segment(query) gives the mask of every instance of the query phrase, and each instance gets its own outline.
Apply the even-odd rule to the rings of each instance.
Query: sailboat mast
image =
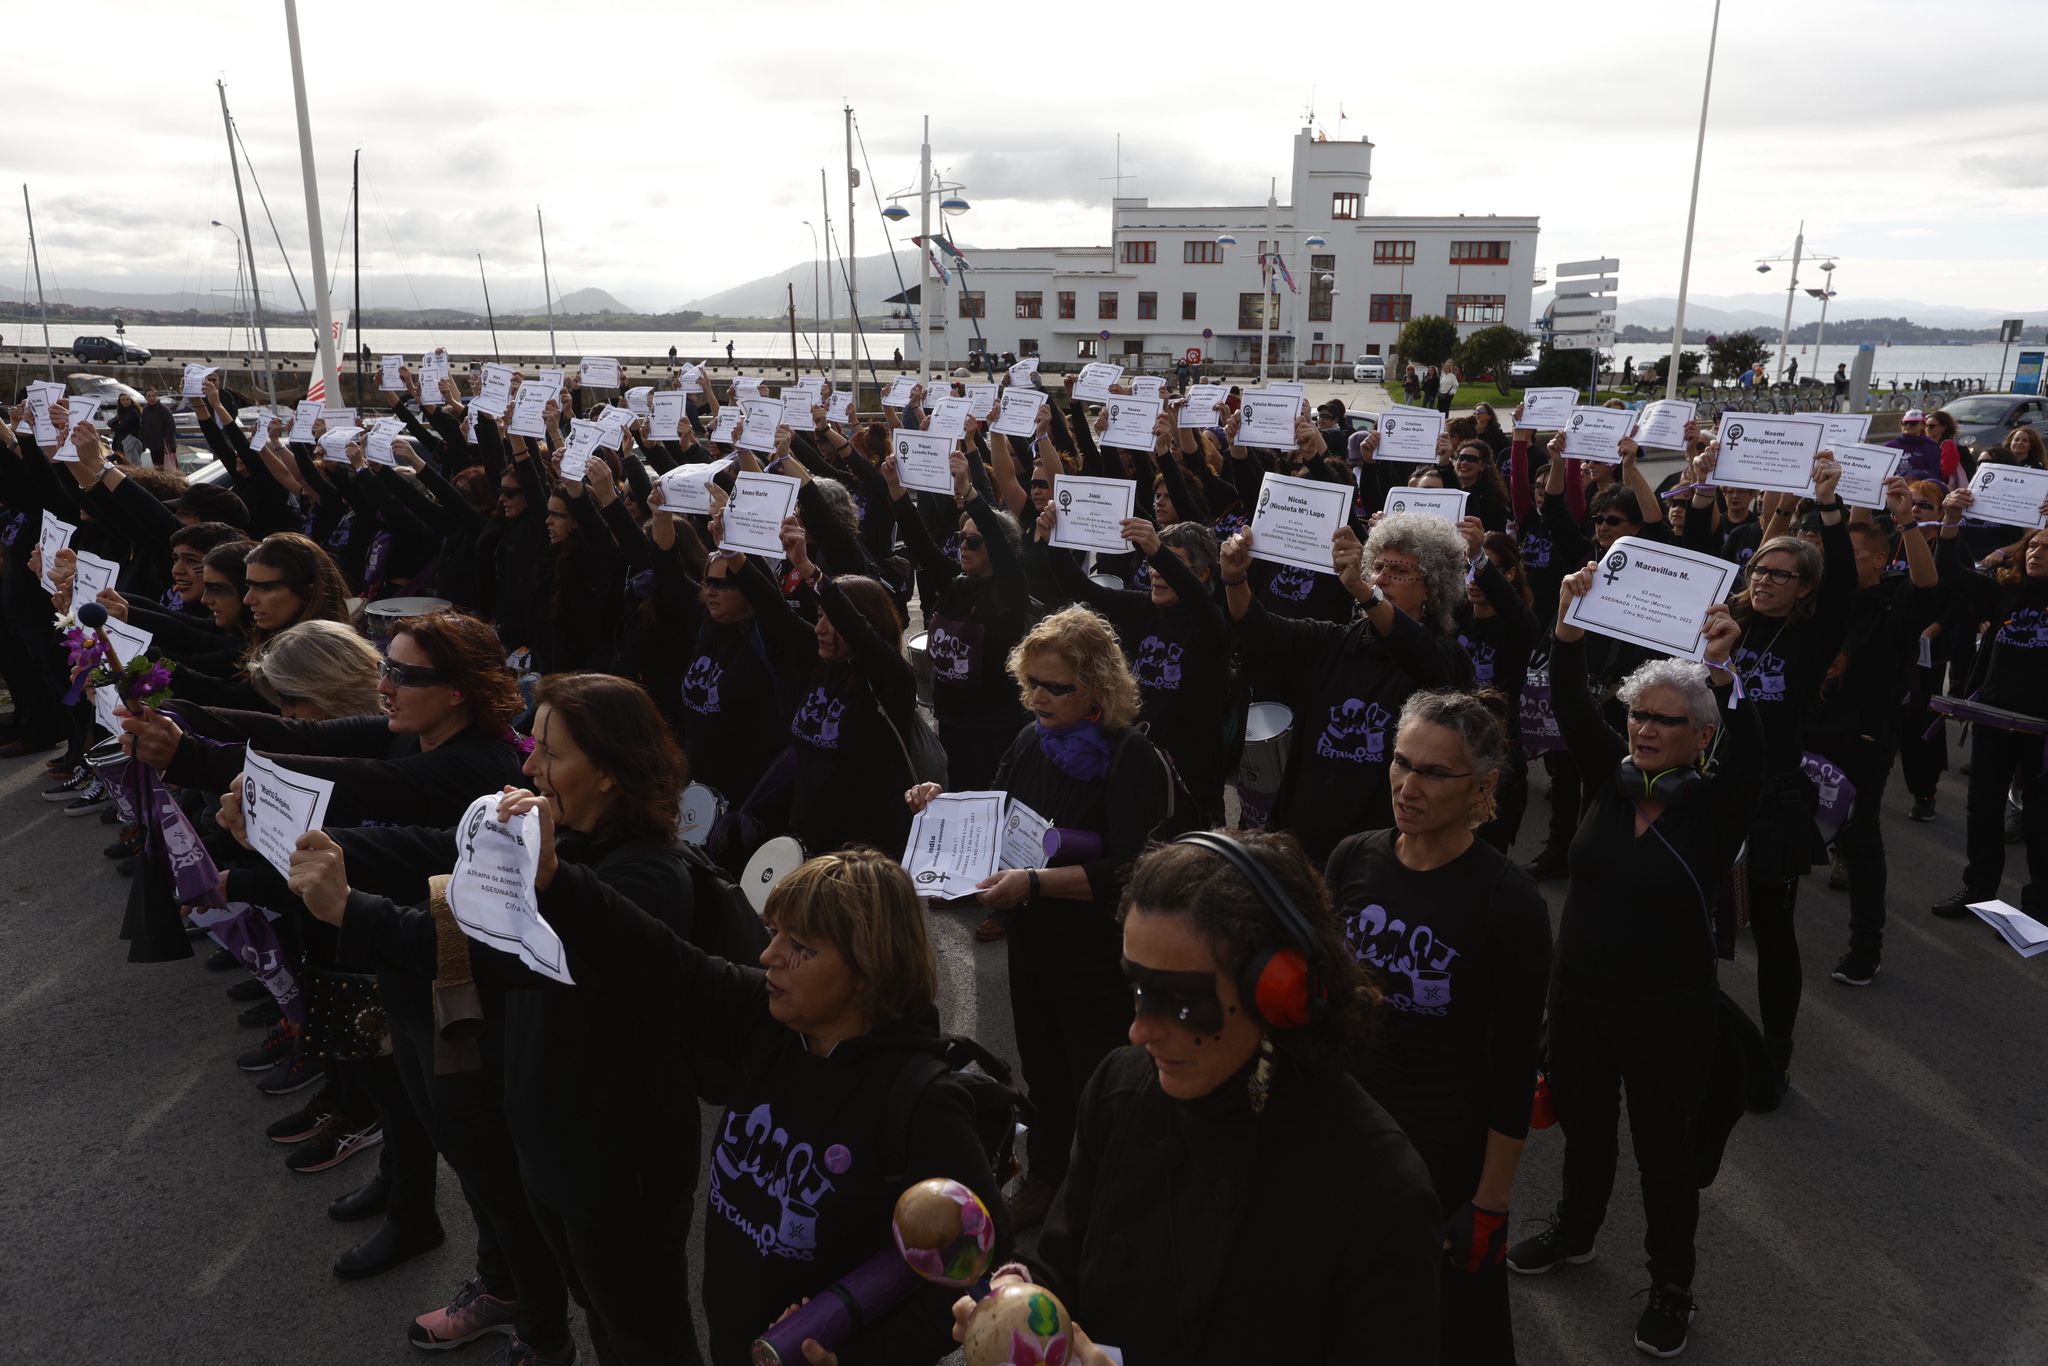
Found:
[[[364,393],[363,352],[361,337],[362,311],[360,292],[360,192],[359,181],[360,149],[356,149],[352,157],[352,182],[351,205],[353,300],[352,314],[354,367],[357,381],[356,392],[359,398]]]
[[[33,225],[33,218],[27,185],[23,184],[24,209],[27,215],[29,238],[36,282],[39,309],[41,313],[48,377],[51,381],[55,381],[54,358],[48,327],[47,310],[40,273],[39,253],[37,249]]]
[[[841,259],[846,271],[846,288],[849,302],[850,338],[849,371],[858,408],[858,350],[863,339],[859,322],[857,299],[857,263],[855,197],[857,181],[853,163],[853,143],[852,110],[849,102],[844,105],[847,208],[846,227],[848,242]]]
[[[480,278],[482,282],[484,300],[486,304],[487,319],[493,340],[494,361],[500,359],[498,340],[495,331],[495,323],[488,292],[488,283],[481,253],[477,253]]]
[[[308,221],[308,231],[317,315],[318,374],[307,396],[333,402],[340,396],[340,389],[318,193],[295,0],[284,0]]]
[[[545,240],[544,221],[540,208],[536,206],[536,217],[543,260],[544,298],[546,303],[549,328],[551,357],[556,367],[560,366],[559,356],[556,344],[552,312],[552,291]]]
[[[828,354],[827,385],[828,391],[836,382],[836,314],[834,309],[831,281],[831,245],[829,209],[830,205],[828,183],[825,169],[821,167],[820,173],[822,210],[824,225],[824,276]]]
[[[269,404],[274,409],[277,404],[275,376],[268,347],[267,330],[262,311],[254,258],[253,237],[250,232],[232,121],[226,101],[224,83],[217,79],[216,84],[221,106],[242,231],[239,243],[245,255],[253,315],[260,345]]]

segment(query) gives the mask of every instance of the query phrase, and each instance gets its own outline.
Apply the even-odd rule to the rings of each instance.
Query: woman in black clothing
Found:
[[[1407,513],[1383,517],[1362,546],[1347,527],[1335,536],[1336,580],[1365,609],[1361,618],[1344,627],[1329,622],[1284,620],[1253,601],[1247,575],[1251,557],[1249,534],[1242,534],[1223,547],[1221,577],[1247,665],[1262,682],[1260,695],[1285,701],[1293,713],[1293,731],[1285,776],[1269,824],[1295,833],[1312,858],[1326,859],[1339,838],[1392,823],[1386,765],[1393,723],[1408,695],[1419,689],[1463,685],[1469,681],[1469,664],[1451,632],[1468,565],[1458,531],[1439,519]]]
[[[1221,833],[1293,903],[1300,929],[1288,928],[1232,860],[1191,841],[1159,845],[1139,859],[1122,902],[1119,956],[1137,1005],[1128,1040],[1098,1068],[1083,1097],[1071,1166],[1034,1254],[997,1272],[996,1284],[1025,1279],[1058,1293],[1080,1327],[1068,1359],[1089,1366],[1108,1361],[1089,1337],[1119,1348],[1131,1363],[1328,1362],[1374,1360],[1424,1366],[1435,1360],[1443,1223],[1427,1172],[1391,1117],[1347,1073],[1374,996],[1337,932],[1327,892],[1295,843],[1282,835]],[[964,1337],[977,1305],[966,1297],[955,1302],[956,1336]],[[1306,949],[1317,981],[1284,983]],[[1322,998],[1312,1012],[1302,994]]]
[[[1038,1118],[1027,1138],[1027,1173],[1010,1203],[1020,1229],[1040,1222],[1067,1167],[1079,1094],[1101,1059],[1118,1046],[1131,1015],[1128,989],[1118,974],[1115,910],[1130,865],[1172,808],[1171,774],[1143,733],[1135,728],[1140,696],[1109,625],[1087,608],[1071,607],[1041,619],[1009,655],[1010,672],[1034,721],[1017,735],[991,785],[1042,818],[1074,852],[1057,854],[1054,867],[1001,870],[977,893],[981,904],[1009,921],[1008,982],[1018,1055]],[[940,788],[924,783],[905,794],[910,807],[920,810]]]
[[[1467,494],[1466,515],[1478,518],[1489,532],[1505,531],[1511,519],[1510,496],[1500,473],[1492,447],[1482,440],[1474,438],[1458,443],[1448,464],[1449,478],[1446,485],[1463,489]]]
[[[1513,439],[1512,434],[1503,429],[1491,404],[1481,402],[1475,405],[1471,417],[1476,426],[1476,438],[1486,444],[1491,452],[1496,469],[1508,455]]]
[[[541,595],[533,621],[532,664],[538,673],[610,669],[627,571],[625,554],[603,510],[617,502],[616,488],[601,454],[593,455],[584,479],[560,481],[552,490],[538,489],[539,471],[531,459],[516,464],[528,500],[544,504],[548,552],[534,588]]]
[[[2032,718],[2048,717],[2048,531],[2028,534],[2016,559],[1990,576],[1971,567],[1961,552],[1962,519],[1975,498],[1967,487],[1947,495],[1935,558],[1942,588],[1968,608],[1968,615],[1997,623],[1986,645],[1978,650],[1970,678],[1951,683],[1952,692]],[[2028,880],[2020,890],[2020,908],[2036,918],[2048,916],[2048,765],[2044,765],[2041,735],[1979,722],[1972,726],[1966,822],[1966,863],[1963,889],[1933,904],[1934,915],[1954,919],[1967,918],[1969,903],[1996,898],[2004,869],[2003,822],[2009,787],[2017,776],[2021,784],[2021,831],[2027,854]]]
[[[1023,574],[1021,536],[1015,520],[991,505],[968,477],[968,458],[957,452],[951,457],[956,499],[961,504],[957,562],[946,557],[929,538],[897,476],[894,457],[884,462],[881,472],[888,485],[902,539],[915,567],[933,671],[933,708],[946,755],[949,787],[963,791],[985,790],[1026,716],[1005,666],[1010,652],[1037,615]]]
[[[1502,532],[1479,533],[1479,524],[1469,516],[1459,527],[1472,558],[1473,572],[1459,616],[1458,640],[1471,662],[1473,687],[1491,690],[1501,698],[1508,738],[1508,758],[1502,770],[1495,813],[1481,829],[1478,837],[1502,851],[1513,845],[1527,804],[1527,757],[1522,745],[1520,709],[1532,654],[1543,633],[1532,607],[1533,595],[1522,572],[1519,546],[1512,535]]]
[[[1548,1008],[1547,1071],[1564,1138],[1563,1191],[1551,1228],[1509,1249],[1509,1269],[1530,1276],[1590,1259],[1612,1190],[1617,1156],[1618,1091],[1625,1090],[1647,1221],[1645,1243],[1652,1286],[1635,1335],[1639,1347],[1663,1357],[1683,1349],[1691,1316],[1699,1197],[1693,1130],[1715,1046],[1717,948],[1710,900],[1747,837],[1764,772],[1764,725],[1749,696],[1735,700],[1730,659],[1741,631],[1723,605],[1708,609],[1704,666],[1663,658],[1643,665],[1625,680],[1619,694],[1627,709],[1626,738],[1606,725],[1587,691],[1583,630],[1563,620],[1572,600],[1589,591],[1598,566],[1590,563],[1563,581],[1552,649],[1553,706],[1571,757],[1591,798],[1569,849],[1570,881],[1559,925]]]
[[[489,557],[487,581],[491,588],[485,607],[508,653],[531,653],[547,628],[549,583],[547,571],[556,537],[550,522],[551,498],[541,458],[526,437],[507,435],[511,457],[498,476],[501,522],[480,540],[479,555]],[[551,400],[550,430],[559,411]]]
[[[1532,879],[1476,833],[1491,819],[1509,751],[1505,730],[1485,702],[1465,694],[1427,691],[1408,698],[1396,733],[1392,760],[1395,828],[1349,836],[1333,852],[1326,875],[1339,926],[1379,991],[1380,1018],[1358,1079],[1401,1125],[1427,1166],[1446,1221],[1439,1361],[1448,1366],[1501,1366],[1515,1361],[1504,1258],[1511,1191],[1527,1134],[1551,947],[1547,908]]]

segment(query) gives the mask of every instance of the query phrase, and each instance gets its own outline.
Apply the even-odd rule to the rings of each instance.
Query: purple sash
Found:
[[[1832,841],[1852,813],[1856,791],[1853,784],[1840,768],[1819,755],[1810,752],[1803,754],[1803,768],[1819,794],[1815,820],[1824,841]]]

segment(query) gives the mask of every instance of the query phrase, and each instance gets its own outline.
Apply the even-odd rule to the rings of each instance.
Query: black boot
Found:
[[[369,1238],[345,1251],[334,1263],[334,1274],[341,1279],[361,1279],[371,1277],[393,1268],[417,1255],[440,1247],[446,1238],[438,1219],[422,1227],[406,1227],[386,1218]]]
[[[380,1170],[366,1186],[333,1200],[328,1209],[329,1217],[338,1222],[354,1222],[382,1215],[388,1207],[389,1184]]]

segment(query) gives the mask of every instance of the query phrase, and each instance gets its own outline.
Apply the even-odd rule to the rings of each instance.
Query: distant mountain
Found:
[[[232,303],[231,293],[218,295],[192,291],[162,293],[69,289],[61,291],[46,290],[47,301],[53,305],[62,303],[85,309],[131,309],[176,312],[191,310],[206,312],[227,311]],[[0,285],[0,303],[35,305],[34,290],[26,292]],[[266,286],[262,293],[267,299],[271,292]]]
[[[553,311],[559,314],[594,314],[611,313],[636,314],[640,311],[628,305],[602,289],[584,288],[569,293],[554,300]],[[548,311],[544,303],[534,302],[504,307],[503,311],[509,315],[528,314],[539,315]]]
[[[2048,318],[2048,309],[1963,308],[1894,298],[1863,298],[1838,294],[1830,309],[1836,315],[1907,318],[1926,327],[1981,328],[2011,317],[2020,317],[2032,324]],[[1784,293],[1746,293],[1732,296],[1696,295],[1687,298],[1686,330],[1737,331],[1757,327],[1779,328],[1784,319]],[[1675,316],[1676,300],[1671,297],[1632,298],[1624,291],[1616,309],[1618,325],[1669,329]],[[1793,315],[1795,324],[1818,316],[1818,302],[1802,294]],[[1532,295],[1532,313],[1539,317],[1554,295],[1548,290]]]
[[[693,300],[668,311],[694,310],[708,315],[726,317],[773,317],[785,313],[789,305],[789,290],[793,286],[799,315],[810,317],[814,292],[814,262],[807,259],[779,273],[763,277]],[[887,253],[855,259],[854,276],[864,317],[880,312],[883,300],[898,293],[905,286],[916,287],[920,260],[915,249],[896,252],[893,261]],[[832,291],[840,314],[845,314],[845,292],[835,261]],[[967,248],[968,260],[972,263],[972,248]]]

